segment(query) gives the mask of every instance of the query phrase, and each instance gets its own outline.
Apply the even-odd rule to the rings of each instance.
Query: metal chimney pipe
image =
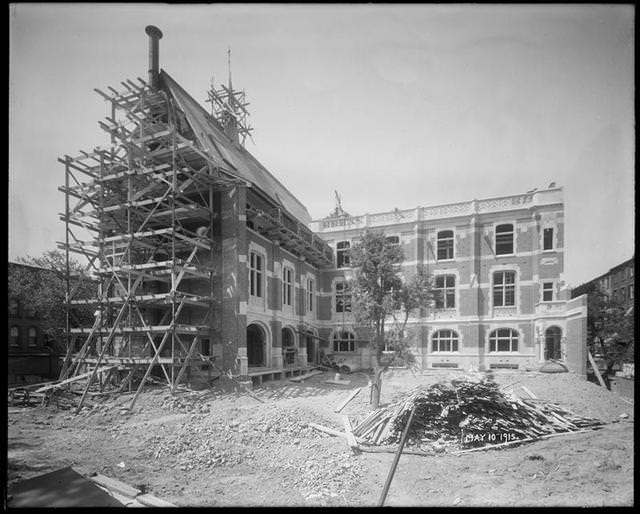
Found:
[[[148,77],[149,83],[152,89],[158,89],[159,85],[159,41],[163,35],[159,28],[152,25],[145,26],[145,31],[149,38],[149,64]]]

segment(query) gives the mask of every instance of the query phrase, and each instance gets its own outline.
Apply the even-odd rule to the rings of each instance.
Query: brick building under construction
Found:
[[[81,298],[68,286],[69,321],[79,306],[95,306],[94,326],[69,330],[69,352],[60,378],[87,373],[86,393],[94,380],[140,391],[151,373],[174,387],[181,381],[204,381],[221,372],[257,377],[296,373],[318,363],[322,354],[334,353],[348,358],[354,367],[370,366],[369,344],[350,318],[345,281],[349,277],[348,248],[366,227],[382,231],[405,250],[407,274],[421,264],[434,274],[441,298],[432,313],[411,319],[409,334],[424,367],[527,367],[550,358],[563,360],[572,370],[584,375],[586,308],[583,297],[570,300],[562,279],[564,230],[562,190],[554,187],[515,196],[351,217],[339,208],[324,220],[312,221],[304,205],[240,144],[250,130],[242,119],[246,104],[231,84],[209,94],[213,112],[206,111],[159,65],[158,48],[162,32],[149,25],[149,78],[123,81],[121,90],[96,91],[110,103],[110,114],[100,124],[110,138],[109,146],[59,160],[65,167],[65,249],[87,258],[87,274],[101,280],[97,298]]]

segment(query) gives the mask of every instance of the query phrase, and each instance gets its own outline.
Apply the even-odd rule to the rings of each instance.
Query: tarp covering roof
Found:
[[[163,70],[161,74],[161,83],[163,87],[175,100],[178,106],[184,113],[201,146],[216,164],[230,173],[247,181],[264,192],[275,202],[300,221],[306,224],[310,222],[311,218],[306,208],[302,203],[246,150],[234,142],[226,135],[218,124],[200,104],[195,100],[173,79]]]

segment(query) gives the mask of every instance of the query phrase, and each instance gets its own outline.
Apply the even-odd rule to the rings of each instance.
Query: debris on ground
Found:
[[[536,399],[521,399],[511,394],[504,394],[495,382],[485,377],[479,379],[473,375],[434,384],[428,387],[418,387],[409,393],[403,400],[374,411],[360,421],[353,429],[354,435],[369,445],[396,444],[406,424],[411,410],[415,406],[416,411],[408,435],[408,444],[415,447],[426,446],[437,453],[450,449],[469,448],[536,439],[553,434],[579,431],[589,428],[596,429],[604,423],[597,419],[580,416],[557,404]]]

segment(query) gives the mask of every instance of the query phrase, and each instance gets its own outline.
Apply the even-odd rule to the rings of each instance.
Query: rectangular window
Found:
[[[201,342],[201,354],[204,356],[209,356],[210,354],[210,340],[208,339],[202,339]]]
[[[515,271],[500,271],[494,273],[493,295],[494,307],[515,306]]]
[[[553,228],[545,228],[543,231],[543,250],[549,250],[553,249]]]
[[[496,226],[495,243],[495,251],[496,255],[505,255],[514,253],[514,230],[512,224],[505,224]]]
[[[28,346],[32,347],[37,346],[37,329],[34,327],[29,327],[28,332],[28,339],[27,337]]]
[[[291,306],[293,301],[293,270],[288,267],[283,267],[283,305]]]
[[[250,295],[256,297],[263,297],[263,256],[254,252],[250,252]]]
[[[16,326],[12,326],[10,329],[10,346],[14,347],[18,347],[20,346],[19,341],[19,328]]]
[[[389,246],[399,246],[400,242],[400,240],[399,236],[389,236],[385,237],[385,244]]]
[[[13,317],[17,317],[18,315],[18,305],[19,305],[17,300],[13,298],[12,297],[9,301],[9,315]]]
[[[543,282],[542,287],[542,301],[544,302],[548,302],[553,301],[553,286],[554,286],[553,282]]]
[[[307,282],[307,308],[308,312],[313,312],[314,304],[314,280],[312,279],[308,279]]]
[[[491,332],[489,337],[490,347],[490,352],[518,352],[518,335],[516,331],[512,329],[502,328],[504,329],[498,329]]]
[[[432,346],[433,352],[458,352],[458,337],[457,333],[452,330],[446,329],[438,330],[432,337],[433,344]]]
[[[620,289],[621,296],[621,300],[623,303],[626,299],[626,290],[624,286]]]
[[[437,309],[455,308],[455,275],[440,275],[435,278],[435,286],[434,290],[435,294],[435,305]]]
[[[629,291],[629,299],[633,299],[634,297],[634,285],[630,285],[629,287],[628,285]]]
[[[336,250],[336,255],[337,267],[339,268],[350,267],[350,241],[341,241],[337,243]]]
[[[454,258],[454,238],[452,230],[446,230],[438,232],[437,237],[437,260],[448,260]]]
[[[336,313],[351,312],[351,296],[347,282],[336,282]]]

